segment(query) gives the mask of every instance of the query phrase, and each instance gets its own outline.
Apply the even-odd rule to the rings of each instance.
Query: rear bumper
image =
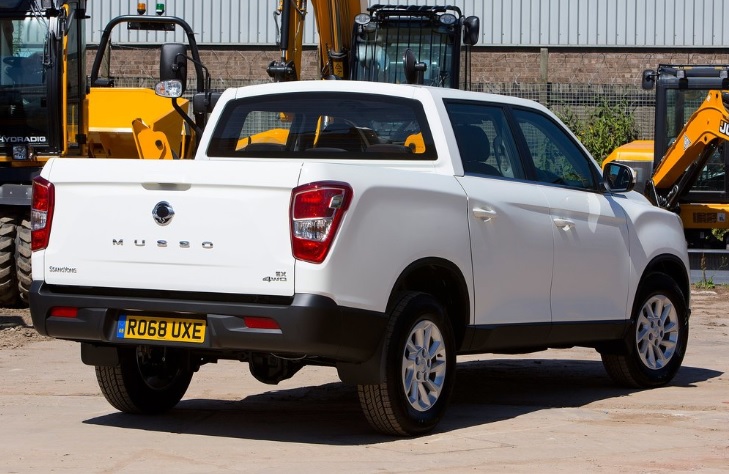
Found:
[[[371,358],[381,342],[387,323],[386,314],[338,306],[333,300],[319,295],[297,294],[286,304],[263,304],[231,301],[231,295],[207,295],[203,298],[184,299],[179,296],[135,296],[134,291],[118,292],[111,296],[82,293],[83,289],[72,290],[50,286],[41,281],[34,281],[30,290],[30,309],[34,326],[39,333],[56,338],[101,344],[122,345],[136,344],[167,345],[221,353],[246,351],[322,357],[342,362],[362,362]],[[188,317],[192,314],[203,316],[207,322],[205,342],[201,344],[120,339],[116,336],[117,322],[120,315],[130,311],[148,312],[173,317]],[[243,316],[272,318],[281,330],[253,329],[245,326]],[[49,314],[54,307],[78,307],[78,317],[53,317]]]

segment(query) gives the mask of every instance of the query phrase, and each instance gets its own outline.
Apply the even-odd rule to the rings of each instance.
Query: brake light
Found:
[[[50,311],[50,317],[76,318],[78,315],[78,308],[72,307],[52,307]]]
[[[54,185],[42,177],[37,177],[33,180],[32,189],[31,228],[31,249],[34,251],[43,249],[47,247],[50,235],[54,204]]]
[[[350,205],[353,193],[351,186],[345,183],[337,182],[316,182],[297,187],[292,192],[290,213],[291,217],[291,235],[293,256],[297,259],[313,263],[319,263],[323,262],[328,253],[344,214]]]

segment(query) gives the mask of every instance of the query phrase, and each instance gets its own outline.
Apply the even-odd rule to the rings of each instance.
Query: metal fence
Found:
[[[558,84],[554,83],[540,84],[511,82],[513,83],[476,83],[471,86],[473,91],[513,96],[536,101],[546,106],[559,115],[569,113],[582,122],[589,122],[592,115],[598,108],[605,105],[618,108],[623,112],[630,115],[634,118],[640,139],[652,139],[654,134],[654,119],[655,91],[643,91],[639,86],[602,84]],[[213,91],[221,91],[231,87],[238,87],[269,82],[268,78],[254,81],[217,78],[212,78],[212,87]],[[153,88],[157,79],[152,77],[117,77],[114,84],[118,87],[144,87]],[[195,78],[188,81],[188,91],[195,91]]]
[[[475,91],[514,96],[536,101],[546,106],[559,115],[569,113],[573,114],[581,121],[588,122],[595,111],[602,106],[617,108],[622,112],[632,116],[641,139],[652,139],[654,134],[654,123],[655,91],[645,91],[636,86],[603,84],[560,84],[480,83],[475,85],[471,88]]]

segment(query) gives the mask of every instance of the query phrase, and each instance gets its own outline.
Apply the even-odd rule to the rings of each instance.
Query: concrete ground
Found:
[[[195,376],[185,399],[170,413],[150,418],[117,413],[100,394],[92,367],[82,365],[77,343],[40,338],[24,325],[28,314],[9,309],[0,315],[0,409],[0,472],[173,472],[177,473],[248,472],[521,472],[729,472],[729,289],[694,293],[689,349],[682,368],[670,386],[646,391],[616,388],[605,374],[597,352],[586,349],[555,350],[520,356],[472,356],[460,358],[454,397],[444,420],[432,435],[411,439],[385,437],[372,432],[360,411],[355,389],[338,382],[334,368],[308,367],[278,386],[263,385],[249,375],[246,364],[227,361],[203,367]]]

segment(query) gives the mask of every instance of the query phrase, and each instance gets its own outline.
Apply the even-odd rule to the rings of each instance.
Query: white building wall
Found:
[[[481,46],[517,47],[591,47],[706,48],[716,49],[729,46],[729,2],[725,0],[444,0],[370,0],[370,4],[441,5],[445,3],[459,7],[466,16],[475,15],[481,19]],[[276,27],[273,14],[280,0],[165,0],[166,14],[183,18],[193,27],[199,45],[229,45],[274,46],[276,39]],[[98,45],[104,27],[111,18],[124,14],[136,14],[137,1],[121,0],[90,0],[88,13],[92,17],[87,28],[87,42]],[[186,41],[181,33],[143,32],[131,31],[118,27],[112,37],[113,42],[142,44]],[[314,45],[317,41],[313,15],[310,11],[305,24],[305,43]],[[147,1],[148,15],[154,15],[155,2]]]

